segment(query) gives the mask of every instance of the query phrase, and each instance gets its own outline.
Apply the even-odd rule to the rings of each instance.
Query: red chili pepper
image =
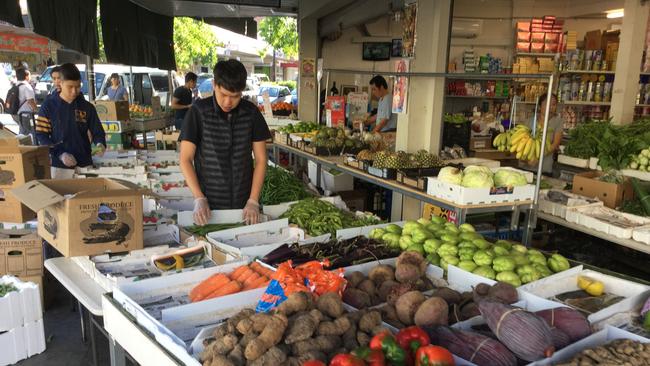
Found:
[[[361,359],[351,354],[338,354],[331,360],[329,366],[366,366],[365,362]]]
[[[430,345],[430,339],[428,335],[424,330],[417,326],[410,326],[399,331],[396,336],[397,341],[400,346],[408,352],[414,354],[420,347]]]
[[[433,345],[429,345],[427,346],[419,348],[416,353],[416,366],[454,366],[455,362],[451,353],[445,348]]]
[[[302,363],[302,366],[326,366],[326,364],[321,361],[317,360],[309,360]]]
[[[351,353],[367,362],[368,366],[385,366],[386,364],[384,353],[380,350],[373,350],[368,347],[360,347],[351,352]]]

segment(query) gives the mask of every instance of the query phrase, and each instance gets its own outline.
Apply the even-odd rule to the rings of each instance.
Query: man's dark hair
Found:
[[[61,80],[64,81],[81,81],[81,74],[77,66],[71,63],[66,63],[61,65],[59,71],[61,76]]]
[[[548,99],[548,94],[547,92],[543,92],[545,93],[541,94],[538,100],[538,104],[537,107],[538,109],[541,108],[542,104]],[[555,99],[556,103],[558,100],[557,96],[553,93],[551,93],[551,99]]]
[[[226,61],[218,61],[213,70],[215,85],[223,88],[231,92],[242,92],[246,87],[247,72],[246,69],[242,63],[234,59],[230,59]]]
[[[119,75],[117,73],[113,73],[110,75],[110,79],[115,79],[119,80]]]
[[[23,68],[19,68],[15,70],[16,74],[16,77],[18,81],[22,81],[26,80],[27,76],[27,70]]]
[[[60,73],[60,66],[54,66],[52,69],[50,74],[55,73]]]
[[[376,75],[370,80],[369,84],[378,87],[383,87],[384,89],[388,89],[388,85],[387,82],[384,77],[380,75]]]
[[[185,83],[187,83],[191,81],[197,81],[198,77],[195,73],[191,72],[188,72],[185,76]]]

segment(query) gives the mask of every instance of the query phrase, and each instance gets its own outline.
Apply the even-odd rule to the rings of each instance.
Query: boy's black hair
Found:
[[[55,73],[60,73],[60,66],[54,66],[51,71],[51,74],[57,72]]]
[[[118,73],[112,73],[110,76],[109,80],[111,79],[115,79],[119,80],[119,76]]]
[[[197,81],[198,77],[195,73],[191,72],[188,72],[185,76],[185,83],[187,83],[191,81]]]
[[[23,68],[19,68],[15,70],[16,76],[16,77],[18,81],[22,81],[26,80],[27,76],[27,70]]]
[[[75,64],[70,63],[66,63],[59,66],[59,71],[62,81],[81,81],[81,74],[79,70]]]
[[[373,77],[369,82],[370,85],[373,85],[379,88],[379,87],[383,87],[384,89],[388,89],[388,85],[387,82],[384,77],[380,75],[377,75]]]
[[[246,69],[242,63],[234,59],[230,59],[226,61],[218,61],[213,70],[215,85],[223,88],[231,92],[242,92],[246,87],[247,72]]]

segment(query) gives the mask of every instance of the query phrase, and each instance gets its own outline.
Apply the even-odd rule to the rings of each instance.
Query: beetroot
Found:
[[[554,345],[556,350],[559,350],[565,347],[571,343],[569,336],[558,328],[552,327],[551,330]]]
[[[479,366],[517,366],[517,358],[502,344],[496,340],[477,333],[458,330],[444,326],[422,327],[430,336],[432,344],[438,345],[447,349],[452,353]]]
[[[568,336],[571,343],[573,343],[591,334],[591,327],[586,317],[580,312],[574,309],[567,307],[559,307],[557,308],[544,310],[534,313],[544,319],[551,327],[555,327],[564,332]]]
[[[551,329],[544,319],[532,313],[527,312],[522,309],[494,301],[484,300],[479,303],[479,309],[487,324],[500,341],[514,353],[517,357],[530,362],[552,356],[555,349]]]

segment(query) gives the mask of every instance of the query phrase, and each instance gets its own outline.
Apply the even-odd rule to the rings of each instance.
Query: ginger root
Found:
[[[324,314],[335,319],[340,317],[344,312],[343,304],[341,297],[337,293],[333,292],[329,292],[320,296],[317,301],[317,308]]]
[[[260,357],[272,347],[280,342],[286,329],[288,324],[288,320],[286,316],[282,314],[274,314],[268,322],[258,337],[249,342],[245,349],[244,355],[247,360],[255,360]]]
[[[370,311],[363,315],[359,321],[359,330],[367,333],[371,333],[373,329],[382,324],[382,317],[380,312],[376,310],[372,310],[374,311]]]
[[[283,302],[277,307],[276,311],[288,317],[293,314],[298,312],[307,310],[312,307],[313,299],[311,294],[306,292],[294,292]]]
[[[273,346],[260,357],[253,361],[248,363],[248,365],[253,366],[271,366],[280,365],[284,364],[287,359],[287,355],[280,348]]]
[[[342,316],[333,321],[321,322],[318,326],[317,334],[322,335],[336,335],[338,336],[343,334],[351,327],[351,323],[348,317]]]
[[[285,336],[285,344],[292,344],[310,338],[318,328],[318,325],[323,317],[322,313],[316,309],[309,311],[311,312],[295,316],[291,321]]]

